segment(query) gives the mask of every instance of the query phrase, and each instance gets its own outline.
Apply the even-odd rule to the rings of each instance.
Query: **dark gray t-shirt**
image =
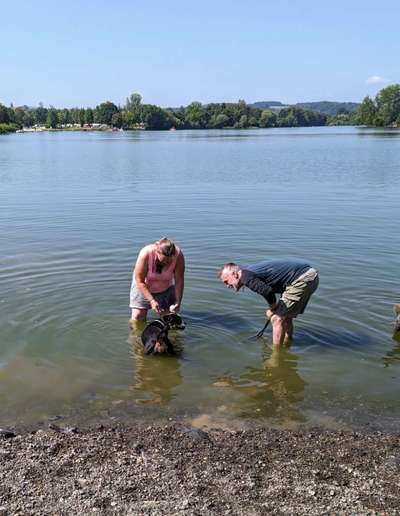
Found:
[[[309,269],[310,265],[305,262],[290,260],[270,260],[247,266],[242,270],[241,283],[253,291],[261,295],[271,304],[275,303],[275,294],[279,294],[283,293],[287,286],[294,282],[297,278]]]

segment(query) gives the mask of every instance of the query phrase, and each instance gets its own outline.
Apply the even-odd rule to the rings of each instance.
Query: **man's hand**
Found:
[[[178,312],[180,308],[180,304],[176,303],[178,304],[175,304],[171,305],[169,309],[171,313],[176,313]]]
[[[272,319],[271,318],[274,314],[275,313],[274,310],[270,309],[269,308],[266,312],[266,316],[268,319]]]
[[[158,302],[153,298],[150,302],[150,303],[152,310],[156,312],[156,313],[160,313],[161,311]]]

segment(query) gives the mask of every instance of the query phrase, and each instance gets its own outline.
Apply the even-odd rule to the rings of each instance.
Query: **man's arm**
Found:
[[[255,274],[249,271],[242,271],[242,280],[244,285],[254,292],[264,297],[273,310],[275,308],[276,302],[276,298],[273,289],[266,283]]]

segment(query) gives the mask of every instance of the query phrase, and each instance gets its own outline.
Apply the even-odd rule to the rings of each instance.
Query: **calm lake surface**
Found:
[[[392,340],[392,304],[400,301],[399,263],[400,131],[335,128],[322,128],[210,131],[15,134],[0,137],[0,425],[45,421],[60,416],[82,423],[94,420],[179,417],[219,426],[323,424],[334,428],[362,426],[396,428],[400,412],[400,341]],[[144,357],[136,335],[128,329],[128,296],[134,262],[140,247],[166,234],[181,246],[187,260],[186,287],[182,310],[187,329],[172,338],[182,351],[179,357]],[[289,350],[272,352],[270,329],[260,341],[247,340],[264,325],[265,301],[249,291],[234,293],[217,280],[218,267],[227,260],[246,265],[266,258],[301,257],[320,270],[320,286],[305,313],[295,324],[295,341]]]

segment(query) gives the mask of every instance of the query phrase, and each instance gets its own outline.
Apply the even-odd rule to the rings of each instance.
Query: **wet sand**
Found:
[[[195,515],[327,514],[400,514],[400,435],[316,429],[288,430],[262,428],[239,431],[194,428],[179,422],[166,424],[104,427],[100,425],[84,429],[63,426],[51,423],[44,429],[8,433],[0,432],[0,515],[66,514]]]

